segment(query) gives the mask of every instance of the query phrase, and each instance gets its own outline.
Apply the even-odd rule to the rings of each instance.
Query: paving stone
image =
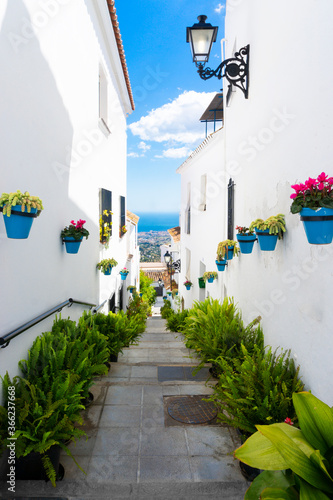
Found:
[[[146,434],[150,429],[154,429],[158,427],[164,426],[164,410],[162,405],[149,405],[143,407],[142,414],[142,429]]]
[[[232,453],[235,449],[231,438],[227,428],[218,426],[200,426],[196,427],[192,426],[186,428],[187,439],[189,450],[189,454],[193,456],[195,455],[202,456],[213,456],[218,458],[229,453]]]
[[[159,382],[175,380],[185,380],[185,375],[184,371],[183,366],[159,366],[158,369],[158,380]]]
[[[105,401],[105,405],[122,405],[120,404],[128,405],[132,405],[136,406],[141,405],[142,399],[142,385],[134,385],[130,386],[109,386]]]
[[[100,456],[117,455],[134,456],[138,455],[139,448],[140,428],[139,427],[126,427],[118,428],[120,427],[103,428],[99,430],[95,441],[95,445],[93,451],[93,456]]]
[[[125,365],[119,364],[121,363],[115,363],[117,364],[112,364],[111,369],[108,376],[109,378],[112,377],[118,378],[121,377],[121,378],[130,377],[131,373],[131,366]]]
[[[137,478],[138,464],[138,457],[128,456],[116,456],[111,455],[107,456],[93,456],[90,463],[88,471],[87,480],[93,483],[108,483],[112,482],[123,483],[127,483],[136,482]]]
[[[137,427],[140,425],[141,415],[141,408],[139,407],[124,405],[120,405],[110,406],[112,405],[104,407],[102,415],[100,422],[100,428],[111,427]]]
[[[183,457],[167,456],[161,457],[156,456],[152,457],[140,457],[140,475],[139,482],[150,482],[163,481],[170,483],[181,481],[191,481],[191,472],[188,457]]]
[[[191,469],[193,473],[194,481],[198,482],[217,481],[235,481],[237,480],[244,481],[240,471],[238,461],[233,459],[231,456],[216,457],[212,456],[196,456],[194,457],[190,457]]]
[[[188,452],[186,443],[185,432],[183,428],[177,428],[171,427],[167,428],[155,426],[157,427],[143,431],[141,445],[141,456],[181,456],[185,457],[188,456]]]
[[[153,366],[133,366],[131,372],[131,379],[136,378],[147,378],[152,379],[156,378],[157,380],[157,367]]]
[[[162,405],[163,401],[163,391],[161,386],[144,386],[143,391],[143,405],[153,405],[158,404]]]
[[[64,468],[65,472],[63,481],[67,481],[71,480],[80,481],[85,480],[87,475],[90,460],[90,456],[77,456],[73,455],[79,465],[83,470],[82,472],[72,458],[66,455],[62,455],[60,461]]]

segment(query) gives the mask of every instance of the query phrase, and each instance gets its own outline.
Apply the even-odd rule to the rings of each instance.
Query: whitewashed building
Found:
[[[45,208],[33,224],[29,238],[24,240],[6,238],[4,223],[0,220],[0,233],[3,258],[0,263],[0,279],[3,291],[0,306],[1,328],[0,343],[4,344],[9,334],[36,317],[55,308],[70,299],[98,306],[103,303],[103,311],[125,309],[127,299],[126,284],[138,280],[138,267],[137,244],[132,242],[132,229],[126,233],[121,230],[126,223],[126,154],[127,150],[126,117],[134,109],[134,105],[128,72],[113,0],[55,0],[47,3],[34,0],[15,2],[4,0],[0,7],[1,40],[0,47],[0,59],[2,68],[0,128],[2,132],[1,192],[27,191],[41,198]],[[17,361],[27,356],[27,351],[36,336],[51,327],[55,314],[51,314],[48,318],[12,339],[7,347],[0,349],[0,375],[8,371],[11,376],[17,374]],[[85,226],[90,233],[88,240],[83,240],[78,255],[67,254],[60,238],[60,231],[73,220],[86,219]],[[99,226],[104,210],[108,210],[112,231],[108,247],[100,243]],[[104,276],[95,266],[100,260],[112,257],[119,263],[109,276]],[[89,306],[75,303],[61,311],[63,317],[78,318]],[[119,270],[129,266],[132,272],[124,282],[120,280]]]
[[[250,45],[249,92],[247,100],[239,89],[233,89],[228,105],[224,96],[224,128],[206,139],[198,149],[178,170],[182,177],[182,206],[181,241],[182,279],[189,278],[195,284],[189,293],[184,289],[185,306],[189,307],[194,299],[203,299],[208,293],[215,298],[233,297],[242,311],[246,323],[261,314],[266,344],[291,350],[307,388],[328,404],[333,405],[333,398],[330,386],[333,370],[330,358],[333,347],[332,327],[333,311],[331,305],[333,264],[332,259],[333,245],[309,245],[299,215],[292,215],[290,211],[292,184],[305,181],[309,176],[316,177],[323,171],[333,176],[332,159],[333,153],[331,80],[333,69],[329,61],[333,35],[331,24],[333,17],[333,4],[328,0],[320,2],[305,0],[301,7],[286,0],[267,2],[256,0],[235,3],[227,0],[225,27],[225,58],[231,57],[240,48]],[[252,254],[239,256],[231,261],[226,271],[219,273],[218,281],[206,286],[206,290],[199,290],[197,280],[204,270],[214,270],[217,243],[228,238],[228,188],[229,178],[234,186],[233,217],[233,236],[236,240],[235,225],[248,226],[253,220],[281,213],[285,214],[287,231],[274,252],[262,252],[256,242]],[[206,211],[199,199],[205,191]],[[190,211],[190,235],[187,228]],[[323,69],[320,74],[313,67]],[[203,182],[206,175],[206,191]],[[221,83],[216,79],[217,88]]]

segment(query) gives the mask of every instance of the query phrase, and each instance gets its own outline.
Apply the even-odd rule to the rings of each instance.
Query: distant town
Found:
[[[164,244],[170,244],[170,234],[166,231],[150,231],[148,232],[142,232],[138,233],[138,243],[140,250],[140,262],[161,262],[161,255],[160,246]]]

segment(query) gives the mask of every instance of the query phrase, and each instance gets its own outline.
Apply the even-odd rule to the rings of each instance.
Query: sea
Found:
[[[146,212],[142,212],[142,213],[135,211],[136,215],[140,217],[138,224],[138,232],[161,231],[166,231],[174,227],[179,226],[179,212],[166,213]]]

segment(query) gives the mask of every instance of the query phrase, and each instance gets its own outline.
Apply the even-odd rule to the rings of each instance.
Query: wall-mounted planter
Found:
[[[112,267],[109,268],[102,273],[105,275],[111,275],[112,269]]]
[[[21,205],[11,207],[11,214],[9,217],[3,213],[3,216],[7,237],[13,239],[27,239],[29,235],[32,225],[33,221],[37,216],[37,208],[31,208],[31,212],[29,213],[26,207],[24,212],[21,211]]]
[[[126,273],[120,272],[121,280],[126,280],[128,273]]]
[[[252,252],[254,243],[257,239],[255,235],[243,235],[237,234],[237,240],[238,240],[241,253],[246,254],[251,254]]]
[[[128,289],[131,294],[133,294],[133,293],[135,289],[135,287],[132,287],[128,288]]]
[[[270,234],[269,233],[269,229],[265,229],[267,230],[259,231],[261,230],[256,230],[256,234],[258,237],[259,245],[261,250],[264,251],[274,251],[275,249],[278,238],[278,235]]]
[[[199,288],[200,288],[204,289],[205,287],[205,280],[201,277],[199,277],[198,280],[199,284]]]
[[[331,244],[333,237],[333,209],[323,207],[316,210],[308,208],[303,208],[300,213],[301,220],[303,223],[304,228],[309,244]]]
[[[64,244],[65,242],[66,251],[67,253],[72,254],[77,254],[79,250],[80,246],[81,243],[83,238],[82,238],[79,240],[77,240],[73,237],[67,237],[63,239]]]
[[[216,259],[216,263],[218,271],[224,271],[227,264],[227,260],[225,259],[226,260],[218,261]]]
[[[191,285],[185,285],[186,289],[189,290],[191,289]]]
[[[214,281],[214,277],[210,278],[207,279],[208,283],[213,283]]]
[[[234,246],[228,246],[228,251],[226,253],[226,260],[232,260],[234,256]]]

